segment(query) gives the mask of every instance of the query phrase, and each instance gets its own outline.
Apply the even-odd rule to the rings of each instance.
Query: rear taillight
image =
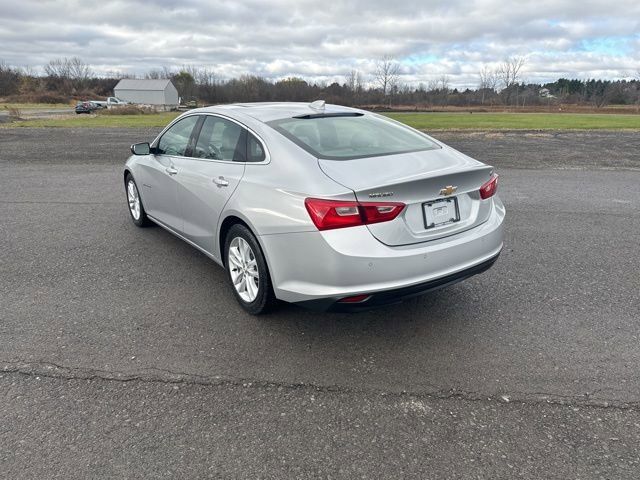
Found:
[[[496,193],[498,185],[498,180],[499,176],[494,173],[491,177],[489,181],[482,185],[479,190],[481,198],[486,199],[492,197]]]
[[[320,230],[325,230],[384,222],[392,220],[398,216],[406,205],[398,202],[371,202],[341,201],[310,198],[305,199],[305,206],[315,226]]]

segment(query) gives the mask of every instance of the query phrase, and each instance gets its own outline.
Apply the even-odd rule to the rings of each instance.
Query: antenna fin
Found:
[[[314,110],[319,111],[324,111],[325,109],[325,101],[323,100],[317,100],[309,104],[309,107]]]

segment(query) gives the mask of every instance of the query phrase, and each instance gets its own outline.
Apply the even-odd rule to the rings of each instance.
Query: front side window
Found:
[[[185,156],[189,145],[189,141],[194,127],[198,120],[198,116],[189,116],[177,122],[165,132],[158,143],[157,149],[157,153],[160,154],[178,156]]]
[[[355,114],[351,115],[341,115],[311,116],[296,118],[288,118],[267,122],[270,126],[313,155],[319,158],[334,160],[345,160],[436,149],[438,145],[419,132],[391,121],[372,115]]]
[[[244,161],[244,143],[243,128],[237,124],[228,120],[219,117],[211,116],[206,116],[194,149],[192,153],[192,157],[216,160],[233,161]]]

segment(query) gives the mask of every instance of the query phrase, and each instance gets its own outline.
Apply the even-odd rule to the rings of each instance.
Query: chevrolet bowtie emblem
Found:
[[[456,192],[457,190],[457,186],[446,186],[446,187],[440,190],[439,194],[441,195],[448,196]]]

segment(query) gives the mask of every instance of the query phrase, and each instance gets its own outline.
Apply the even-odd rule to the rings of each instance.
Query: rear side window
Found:
[[[313,155],[319,158],[335,160],[344,160],[397,154],[441,148],[421,133],[407,127],[377,116],[356,114],[347,116],[312,116],[297,118],[288,118],[267,122],[270,126]]]
[[[219,117],[211,116],[206,116],[191,156],[198,158],[229,161],[244,161],[244,141],[243,128],[237,124],[228,120]]]
[[[177,122],[165,132],[158,143],[157,149],[157,153],[161,154],[177,156],[185,156],[193,129],[198,120],[198,116],[189,116]]]
[[[260,162],[265,160],[266,156],[262,145],[253,134],[247,132],[247,162]]]

